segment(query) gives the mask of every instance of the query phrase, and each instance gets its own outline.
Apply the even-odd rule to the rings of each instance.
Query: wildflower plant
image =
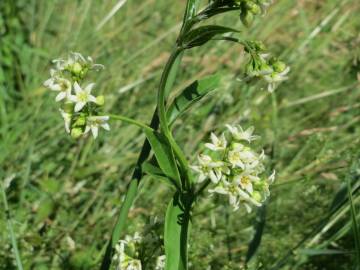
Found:
[[[54,65],[50,72],[51,77],[43,84],[49,89],[56,92],[56,101],[61,104],[59,109],[65,123],[65,130],[75,139],[90,133],[96,138],[100,128],[110,131],[109,120],[117,120],[138,126],[145,133],[146,137],[123,203],[105,253],[100,269],[107,270],[113,265],[119,269],[141,269],[145,259],[139,256],[140,243],[145,240],[138,235],[124,238],[128,213],[138,193],[139,184],[144,175],[148,175],[156,179],[164,179],[173,187],[175,191],[166,211],[164,225],[163,240],[165,255],[159,254],[157,269],[176,270],[188,270],[188,242],[192,211],[201,195],[207,190],[212,194],[227,195],[231,207],[237,211],[243,205],[248,212],[255,207],[261,207],[269,196],[269,187],[275,177],[275,171],[269,176],[271,170],[267,169],[264,152],[256,152],[253,144],[259,137],[253,134],[254,127],[244,129],[240,126],[228,125],[223,134],[210,134],[210,142],[204,143],[205,149],[198,157],[196,162],[190,165],[187,157],[176,140],[172,131],[173,124],[187,109],[219,86],[220,77],[216,74],[196,81],[187,87],[173,99],[168,99],[183,56],[191,48],[202,46],[208,42],[225,41],[243,47],[249,58],[244,70],[247,77],[261,79],[268,83],[268,90],[273,91],[278,84],[285,80],[289,69],[282,61],[270,56],[262,42],[241,39],[239,30],[224,26],[207,24],[209,18],[226,14],[230,12],[237,12],[244,26],[249,28],[254,19],[264,14],[271,1],[257,0],[212,0],[200,10],[198,0],[188,0],[186,5],[183,24],[162,74],[157,95],[157,107],[149,126],[121,115],[103,113],[104,96],[96,96],[98,88],[87,79],[95,72],[102,70],[104,66],[94,63],[91,57],[84,58],[80,53],[71,53],[67,59],[58,59],[53,61]]]

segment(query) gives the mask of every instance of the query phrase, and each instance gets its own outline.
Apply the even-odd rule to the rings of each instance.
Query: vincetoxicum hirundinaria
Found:
[[[91,57],[85,57],[78,53],[72,53],[65,59],[53,60],[54,66],[50,71],[51,77],[43,84],[49,89],[57,92],[56,101],[61,103],[59,110],[65,122],[65,130],[75,139],[91,133],[96,139],[100,129],[110,130],[109,120],[118,120],[133,124],[142,129],[146,137],[124,200],[122,204],[100,268],[106,270],[113,264],[118,269],[156,269],[177,270],[188,269],[188,240],[192,209],[197,198],[210,186],[209,192],[228,196],[230,205],[236,210],[243,205],[248,212],[254,207],[260,207],[270,194],[269,185],[274,181],[275,171],[270,175],[264,164],[265,152],[258,153],[253,150],[251,143],[260,137],[253,135],[254,128],[250,127],[245,130],[239,125],[227,125],[227,130],[219,135],[212,133],[210,137],[211,142],[205,144],[205,151],[199,155],[197,164],[189,165],[187,157],[173,136],[172,125],[183,112],[219,86],[220,76],[214,75],[199,79],[187,87],[169,103],[168,97],[177,75],[183,54],[195,47],[203,46],[209,42],[224,41],[242,46],[249,59],[244,68],[246,78],[259,78],[268,83],[268,91],[274,91],[278,84],[286,79],[290,69],[281,61],[269,54],[262,42],[242,39],[239,30],[223,26],[205,24],[209,18],[232,12],[238,12],[244,26],[249,27],[256,16],[264,13],[271,1],[253,0],[212,0],[200,11],[197,0],[188,0],[186,6],[182,27],[162,74],[157,95],[157,107],[149,126],[123,115],[103,114],[103,107],[105,100],[102,95],[95,96],[96,84],[83,82],[94,72],[99,72],[105,68],[101,65],[94,63]],[[145,262],[144,257],[139,250],[151,249],[150,245],[155,243],[154,236],[124,235],[128,213],[138,192],[139,183],[144,175],[149,175],[156,179],[165,179],[175,190],[173,199],[169,202],[165,217],[163,244],[165,253],[159,252],[153,262]]]

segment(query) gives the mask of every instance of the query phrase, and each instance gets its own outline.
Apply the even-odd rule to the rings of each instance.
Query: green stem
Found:
[[[118,242],[120,238],[121,234],[125,228],[127,217],[130,209],[135,200],[140,182],[142,178],[143,174],[141,166],[146,161],[150,154],[151,148],[149,141],[145,139],[143,146],[136,164],[135,169],[132,176],[131,181],[128,187],[125,199],[121,206],[112,234],[111,238],[108,243],[102,263],[100,269],[102,270],[106,270],[110,269],[113,254],[113,250],[115,246]],[[155,111],[151,120],[150,127],[156,130],[159,124],[159,120],[156,111]]]
[[[160,125],[162,131],[169,141],[180,164],[182,172],[186,177],[185,182],[183,185],[188,188],[190,187],[189,178],[187,171],[188,165],[187,160],[184,154],[174,139],[172,134],[170,130],[166,115],[165,99],[166,93],[166,87],[168,78],[172,68],[177,58],[181,53],[182,49],[177,47],[171,54],[169,59],[166,65],[163,73],[161,79],[159,89],[157,102],[158,104],[158,113],[159,117]]]
[[[147,125],[140,122],[136,120],[120,115],[113,115],[111,114],[109,115],[110,119],[114,120],[118,120],[132,124],[144,129],[151,131],[153,131],[153,129]]]
[[[2,195],[4,207],[4,209],[7,221],[8,228],[10,235],[12,245],[14,254],[15,255],[16,263],[18,270],[23,270],[23,268],[21,260],[20,255],[17,244],[15,234],[14,232],[11,218],[6,195],[4,187],[2,182],[0,180],[0,187]]]

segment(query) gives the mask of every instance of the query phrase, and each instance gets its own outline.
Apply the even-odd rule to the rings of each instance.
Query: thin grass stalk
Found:
[[[10,236],[12,246],[14,255],[15,256],[16,264],[18,270],[23,270],[23,267],[19,251],[17,244],[16,237],[14,231],[12,222],[9,208],[6,194],[5,189],[5,188],[2,182],[0,180],[0,187],[2,195],[4,207],[5,217],[6,215],[7,224]]]

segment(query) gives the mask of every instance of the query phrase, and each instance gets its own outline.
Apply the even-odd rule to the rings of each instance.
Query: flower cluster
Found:
[[[227,195],[231,206],[237,210],[242,203],[250,213],[252,206],[260,207],[270,194],[269,189],[269,185],[275,180],[275,172],[269,177],[265,178],[262,176],[265,170],[263,163],[265,157],[264,152],[259,154],[253,151],[250,146],[251,142],[260,137],[253,135],[254,127],[244,130],[239,126],[235,126],[227,125],[228,131],[217,137],[213,132],[211,135],[211,143],[206,143],[207,153],[203,153],[198,156],[198,164],[190,167],[199,174],[198,182],[208,179],[216,186],[208,192]]]
[[[132,236],[127,235],[124,240],[120,240],[116,246],[115,247],[115,253],[113,257],[113,259],[116,263],[117,269],[126,270],[141,270],[142,268],[141,261],[138,259],[139,255],[137,250],[137,246],[141,243],[141,236],[137,233],[136,233]]]
[[[154,254],[154,250],[155,242],[151,235],[147,234],[145,237],[141,237],[137,232],[132,236],[127,235],[124,240],[120,240],[115,247],[115,253],[113,259],[116,263],[116,269],[123,270],[142,270],[143,268],[140,258],[140,254],[139,250],[146,248],[153,256]],[[165,269],[165,255],[161,255],[156,258],[155,270],[161,270]]]
[[[104,66],[99,64],[94,64],[94,63],[91,57],[84,58],[80,53],[71,53],[66,60],[60,59],[53,60],[54,68],[50,69],[50,78],[44,82],[44,86],[49,89],[58,93],[55,99],[58,102],[62,102],[61,108],[59,110],[65,122],[65,129],[73,138],[77,138],[91,131],[95,139],[98,135],[99,126],[110,131],[110,127],[107,122],[110,117],[100,115],[101,108],[104,104],[104,97],[100,95],[96,97],[91,93],[95,85],[94,83],[88,83],[84,88],[82,85],[87,74],[92,70],[98,71],[104,68]]]
[[[265,53],[265,47],[262,43],[253,41],[254,42],[248,42],[245,49],[250,55],[250,59],[246,66],[246,75],[252,78],[252,77],[263,78],[268,84],[268,91],[273,92],[278,84],[288,79],[287,75],[291,69],[285,63],[281,61],[267,53]]]

